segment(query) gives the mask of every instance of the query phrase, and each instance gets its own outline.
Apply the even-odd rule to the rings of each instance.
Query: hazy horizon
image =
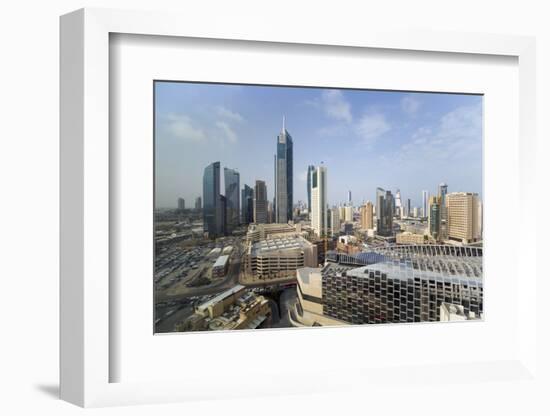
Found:
[[[155,82],[155,207],[160,208],[176,208],[178,198],[184,198],[187,208],[194,207],[196,197],[202,196],[202,179],[204,168],[210,163],[219,161],[221,165],[221,193],[224,193],[223,168],[228,167],[240,171],[240,188],[247,184],[253,188],[256,178],[266,182],[269,200],[273,199],[273,161],[277,137],[282,127],[282,117],[286,118],[285,127],[292,137],[294,146],[294,204],[306,200],[306,175],[308,164],[319,165],[322,161],[327,169],[328,201],[331,206],[347,201],[347,193],[350,189],[355,206],[367,200],[374,201],[376,188],[381,187],[394,192],[399,188],[403,202],[410,198],[412,206],[421,206],[422,189],[436,194],[439,182],[446,182],[450,192],[476,192],[482,195],[482,96],[474,95],[312,88],[166,82]]]

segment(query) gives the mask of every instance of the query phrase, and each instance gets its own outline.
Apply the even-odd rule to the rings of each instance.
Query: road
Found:
[[[290,322],[288,314],[289,309],[291,309],[297,301],[297,296],[296,287],[286,289],[281,293],[279,302],[280,318],[279,322],[271,327],[278,328],[285,328],[292,327],[292,324]]]
[[[169,332],[173,332],[175,324],[183,321],[188,317],[192,315],[193,311],[193,306],[187,306],[178,310],[168,317],[164,318],[157,324],[155,328],[155,332],[160,333]]]

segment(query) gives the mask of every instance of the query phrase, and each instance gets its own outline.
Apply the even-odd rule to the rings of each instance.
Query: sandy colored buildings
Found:
[[[271,319],[271,309],[267,299],[250,292],[246,292],[246,288],[241,285],[237,285],[202,304],[196,307],[194,314],[178,325],[176,331],[198,331],[221,330],[244,329],[253,329],[262,327],[268,325]]]
[[[427,244],[435,242],[431,237],[425,234],[418,234],[410,232],[403,232],[396,235],[396,244],[417,244],[415,245]]]
[[[364,230],[374,229],[373,212],[373,205],[370,201],[361,206],[360,210],[361,220],[361,229]]]
[[[286,279],[295,277],[295,272],[297,268],[310,266],[311,267],[317,266],[318,256],[317,247],[300,235],[295,234],[293,235],[271,236],[267,238],[253,243],[249,243],[244,259],[244,270],[246,279],[257,280]]]
[[[452,240],[459,241],[466,244],[481,240],[482,226],[482,211],[481,200],[476,193],[455,192],[457,193],[450,193],[446,195],[447,225],[448,238]]]

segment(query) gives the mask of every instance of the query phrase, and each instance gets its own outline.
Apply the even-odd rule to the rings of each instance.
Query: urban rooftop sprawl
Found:
[[[329,163],[295,167],[293,138],[288,132],[284,122],[273,146],[274,184],[257,178],[254,183],[241,185],[239,172],[216,161],[204,166],[201,194],[188,206],[183,198],[177,198],[177,209],[155,209],[155,332],[176,332],[408,322],[469,320],[483,318],[483,293],[482,200],[476,192],[454,192],[452,184],[441,183],[436,190],[422,190],[421,206],[412,206],[410,198],[402,199],[400,190],[376,189],[376,200],[354,203],[351,189],[347,193],[347,201],[333,206],[328,205],[327,190],[331,171]],[[294,195],[294,174],[306,172],[307,201],[296,201]],[[273,199],[268,201],[268,186],[272,186]],[[225,187],[221,189],[222,173]]]

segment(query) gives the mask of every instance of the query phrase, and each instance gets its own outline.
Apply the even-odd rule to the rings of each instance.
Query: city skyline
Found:
[[[286,115],[286,130],[292,137],[294,150],[293,201],[307,203],[307,172],[310,165],[319,166],[322,161],[329,171],[327,200],[330,206],[346,202],[351,191],[356,206],[367,200],[374,202],[377,186],[395,192],[400,189],[405,199],[411,199],[412,205],[421,207],[423,189],[434,195],[440,182],[447,182],[453,192],[464,191],[482,193],[482,120],[481,96],[356,90],[222,85],[156,82],[155,127],[156,167],[156,208],[169,208],[175,206],[179,197],[192,202],[202,194],[202,177],[205,166],[219,161],[222,166],[239,173],[241,190],[245,185],[254,186],[256,179],[265,181],[267,188],[267,200],[272,202],[274,194],[274,162],[275,144],[281,134],[281,120]],[[361,105],[367,109],[361,113]]]

